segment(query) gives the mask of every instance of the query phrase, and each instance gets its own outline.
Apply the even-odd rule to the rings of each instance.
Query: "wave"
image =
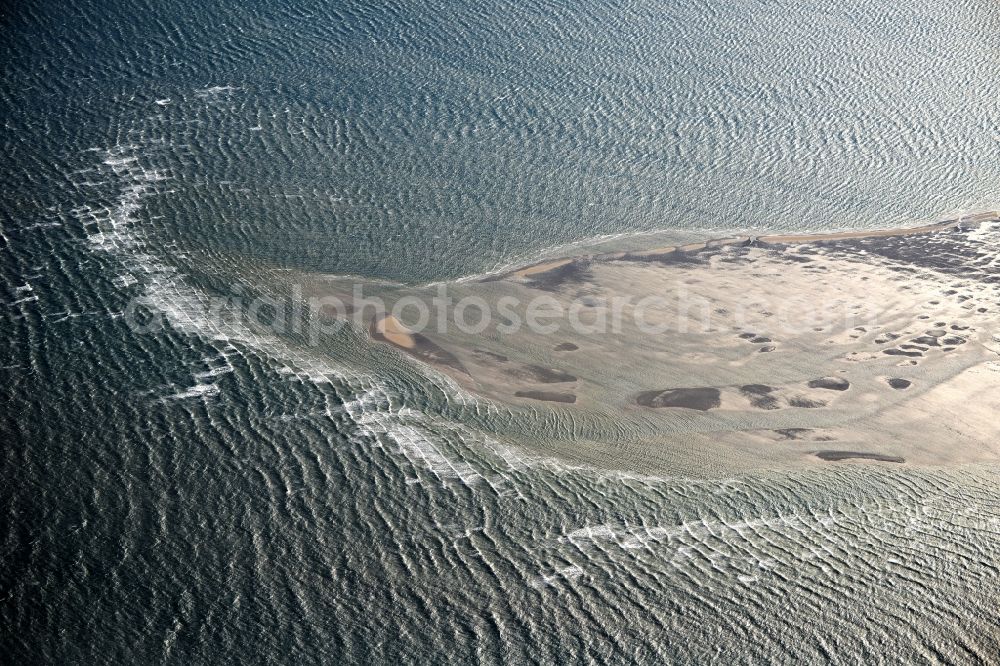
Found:
[[[91,251],[115,255],[123,271],[112,280],[122,290],[139,289],[134,302],[163,316],[171,329],[195,337],[213,346],[225,363],[192,373],[192,386],[162,398],[166,400],[218,397],[221,389],[214,380],[233,371],[229,356],[255,353],[274,365],[279,376],[290,376],[319,385],[336,385],[339,404],[329,407],[327,417],[346,416],[358,434],[373,441],[388,441],[416,467],[428,471],[437,481],[490,486],[499,492],[502,479],[494,472],[479,469],[441,444],[444,437],[460,446],[480,445],[480,452],[497,457],[505,470],[522,470],[537,466],[564,467],[553,459],[533,456],[499,442],[464,425],[431,416],[398,403],[389,387],[370,374],[345,364],[332,365],[326,357],[296,347],[281,338],[252,330],[235,317],[219,311],[212,298],[157,252],[150,237],[142,229],[143,201],[163,193],[162,186],[172,180],[169,172],[145,166],[141,145],[118,145],[102,151],[100,166],[107,176],[118,181],[119,193],[112,207],[82,204],[71,212],[83,224]],[[448,380],[436,384],[458,403],[476,400]]]

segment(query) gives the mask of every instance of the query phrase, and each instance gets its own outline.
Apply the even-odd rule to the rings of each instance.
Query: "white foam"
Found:
[[[56,228],[63,226],[57,222],[40,222],[33,224],[29,225],[22,228],[22,231],[31,231],[39,229]]]
[[[837,521],[833,514],[821,516],[791,514],[733,522],[697,520],[667,526],[659,526],[616,524],[587,525],[565,534],[559,540],[567,542],[612,542],[624,549],[644,548],[653,543],[669,543],[675,541],[686,544],[692,541],[700,542],[710,538],[747,540],[749,535],[762,530],[783,532],[794,531],[821,531],[832,527]]]
[[[164,397],[164,400],[179,400],[200,397],[218,395],[220,391],[219,387],[214,384],[197,384],[184,391],[180,392]]]
[[[544,575],[540,577],[541,582],[550,586],[553,582],[560,580],[573,580],[580,577],[585,573],[583,568],[577,565],[572,565],[555,570],[554,574]]]
[[[129,154],[136,147],[118,147],[105,152],[103,163],[125,179],[114,207],[79,207],[74,215],[83,220],[92,250],[114,254],[125,265],[127,278],[117,281],[123,288],[138,283],[142,286],[139,302],[153,311],[161,313],[173,329],[215,343],[226,343],[226,351],[239,353],[230,343],[236,343],[271,360],[281,360],[277,372],[317,384],[326,384],[334,380],[357,388],[357,398],[342,407],[362,433],[376,439],[380,436],[395,442],[400,452],[417,467],[427,469],[440,479],[457,480],[468,485],[480,483],[484,478],[470,463],[451,458],[434,441],[433,431],[418,423],[419,413],[392,405],[384,388],[373,377],[346,366],[331,366],[324,357],[291,347],[279,338],[252,331],[238,319],[212,309],[209,297],[191,284],[176,269],[156,255],[137,223],[143,199],[153,195],[157,183],[169,180],[168,174],[158,170],[144,168],[137,156]],[[217,385],[201,381],[233,371],[227,360],[227,365],[193,374],[196,385],[165,399],[183,399],[216,395],[220,390]],[[217,87],[204,91],[212,94],[232,90],[228,87]]]
[[[120,288],[126,288],[138,283],[138,279],[130,273],[124,273],[114,278],[113,283]]]
[[[198,379],[207,379],[229,373],[233,372],[233,367],[229,366],[222,366],[206,371],[197,373],[193,376]]]
[[[195,95],[201,98],[209,98],[231,93],[241,89],[240,88],[228,85],[221,86],[212,86],[196,90]]]
[[[293,347],[280,338],[251,330],[237,318],[213,308],[211,299],[157,254],[138,223],[143,200],[156,194],[169,193],[159,185],[170,180],[168,172],[145,168],[137,152],[140,147],[129,145],[104,151],[102,162],[122,184],[119,196],[113,206],[81,206],[72,211],[85,227],[92,250],[114,254],[127,270],[117,281],[119,287],[141,286],[140,304],[163,315],[173,329],[238,352],[230,342],[278,364],[277,373],[322,385],[336,381],[356,392],[357,397],[336,411],[345,411],[362,432],[374,437],[389,438],[414,466],[428,470],[439,479],[457,480],[468,485],[484,483],[499,493],[497,477],[487,477],[434,442],[438,435],[446,434],[469,450],[475,449],[493,454],[511,471],[542,467],[558,472],[578,471],[613,480],[650,483],[677,482],[676,478],[655,477],[604,471],[529,454],[460,424],[432,417],[395,404],[379,380],[346,364],[332,365],[327,357]],[[430,372],[430,378],[452,402],[495,411],[494,404],[472,397],[446,376]],[[192,374],[197,386],[214,388],[193,388],[178,395],[190,397],[220,390],[201,381],[231,371],[231,366],[225,370],[211,369]],[[200,92],[215,94],[236,90],[227,86],[217,86]]]

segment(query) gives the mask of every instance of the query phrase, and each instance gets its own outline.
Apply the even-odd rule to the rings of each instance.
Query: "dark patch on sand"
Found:
[[[906,463],[905,459],[901,457],[873,453],[842,451],[821,451],[814,454],[819,458],[826,461],[839,461],[853,459],[873,460],[874,461],[896,463]]]
[[[665,408],[670,407],[690,409],[704,411],[720,407],[721,403],[721,395],[718,388],[686,388],[648,391],[639,394],[636,399],[636,403],[641,406],[656,408]]]
[[[888,381],[889,386],[893,388],[893,389],[902,390],[909,388],[912,384],[912,382],[908,380],[900,378],[889,378]]]
[[[571,262],[544,272],[531,275],[526,278],[527,285],[545,291],[557,291],[566,284],[577,284],[585,282],[591,275],[588,264],[583,261],[575,260]]]
[[[510,359],[504,355],[480,349],[474,349],[473,354],[478,358],[484,360],[490,360],[501,363],[507,362]]]
[[[576,395],[571,393],[540,391],[517,391],[514,395],[518,397],[542,401],[564,403],[571,404],[576,402]]]
[[[808,428],[788,428],[784,429],[777,429],[773,431],[784,439],[787,440],[796,440],[796,441],[804,439],[804,435],[812,431]]]
[[[774,397],[768,395],[776,389],[769,386],[760,384],[743,385],[740,389],[741,393],[748,397],[753,407],[765,410],[772,410],[780,408],[778,401]]]
[[[826,402],[818,400],[812,400],[801,397],[798,397],[789,399],[788,404],[793,407],[806,408],[821,408],[827,406]]]
[[[990,284],[1000,284],[1000,277],[992,267],[991,258],[987,252],[971,244],[965,230],[979,227],[982,222],[996,220],[995,211],[963,218],[962,225],[946,229],[930,230],[926,233],[879,236],[841,239],[823,244],[829,251],[856,256],[862,250],[876,256],[887,258],[901,267],[906,264],[918,268],[929,268],[958,277],[964,280],[971,279]]]
[[[850,382],[843,378],[831,377],[825,377],[809,381],[807,385],[812,388],[840,391],[847,391],[850,387]]]
[[[923,353],[919,352],[912,351],[906,351],[899,349],[888,349],[883,351],[884,354],[889,355],[895,356],[918,357],[923,357]]]
[[[420,334],[413,335],[415,345],[414,349],[408,350],[404,350],[430,363],[451,368],[459,371],[465,374],[470,374],[456,356]]]
[[[749,398],[751,405],[755,408],[765,410],[773,410],[780,409],[780,404],[776,398],[769,396],[754,396]]]
[[[466,375],[470,374],[455,355],[433,342],[423,335],[418,333],[413,333],[409,335],[414,345],[411,349],[400,346],[380,333],[377,327],[377,322],[372,322],[369,331],[372,338],[377,341],[391,345],[419,359],[432,365],[447,367],[458,371]]]
[[[554,347],[554,351],[560,352],[575,351],[580,348],[575,344],[570,342],[564,342],[559,344]]]
[[[818,432],[811,428],[787,428],[783,429],[778,429],[771,431],[780,436],[782,440],[791,441],[806,441],[821,442],[832,441],[833,437],[823,434],[814,434]]]
[[[627,253],[618,260],[629,262],[644,262],[649,263],[653,262],[666,265],[703,264],[707,262],[705,258],[698,255],[698,251],[686,251],[679,249],[675,249],[670,251],[651,253]]]
[[[780,260],[784,260],[788,262],[795,262],[799,263],[806,264],[812,263],[813,258],[805,256],[797,255],[790,252],[786,252],[785,254],[779,255],[776,257]]]

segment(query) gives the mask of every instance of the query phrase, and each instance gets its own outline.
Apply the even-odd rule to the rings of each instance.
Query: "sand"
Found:
[[[900,463],[906,462],[905,459],[899,456],[894,456],[872,453],[841,451],[821,451],[815,454],[819,458],[826,461],[861,460],[868,460],[881,462]]]
[[[374,335],[379,338],[388,342],[402,349],[411,350],[417,346],[412,332],[404,326],[393,316],[388,315],[378,320],[374,325]]]
[[[685,388],[649,391],[638,394],[635,401],[637,405],[654,408],[662,408],[666,407],[707,411],[721,406],[719,389],[707,387],[700,388]]]
[[[910,228],[902,228],[874,231],[841,232],[826,234],[774,235],[763,236],[756,239],[761,242],[775,244],[811,243],[820,241],[831,240],[873,238],[895,237],[915,235],[942,231],[956,227],[960,224],[961,220],[950,220],[939,223]]]
[[[517,277],[524,278],[539,274],[545,273],[568,264],[573,260],[569,258],[566,258],[531,266],[516,271],[512,274]]]
[[[371,337],[449,376],[462,387],[510,415],[537,445],[581,459],[605,462],[626,449],[630,469],[651,469],[678,464],[727,469],[836,464],[938,465],[1000,459],[1000,352],[1000,343],[992,336],[1000,319],[1000,220],[994,212],[912,229],[879,232],[734,238],[647,251],[594,254],[548,261],[479,280],[450,284],[452,299],[471,296],[493,305],[506,296],[524,303],[542,297],[562,309],[557,331],[503,330],[498,321],[475,333],[451,328],[440,334],[436,314],[423,333],[390,316],[370,325]],[[403,288],[381,294],[388,300],[407,297],[431,298],[430,289]],[[600,327],[618,309],[621,325]],[[618,308],[614,299],[630,299]]]
[[[575,395],[571,393],[548,391],[516,391],[514,395],[517,397],[528,398],[534,400],[564,403],[575,403],[576,399]]]

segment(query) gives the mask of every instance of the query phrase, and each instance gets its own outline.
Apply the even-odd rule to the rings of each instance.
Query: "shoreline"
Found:
[[[959,227],[966,223],[978,224],[992,220],[1000,219],[1000,210],[977,212],[914,227],[902,227],[880,230],[846,231],[810,234],[771,234],[760,236],[741,236],[717,238],[678,246],[666,246],[644,250],[633,250],[553,256],[474,278],[475,282],[490,282],[507,279],[531,280],[556,270],[584,263],[623,260],[649,260],[672,254],[690,254],[709,249],[715,249],[736,245],[781,246],[843,240],[900,237],[937,233]]]

